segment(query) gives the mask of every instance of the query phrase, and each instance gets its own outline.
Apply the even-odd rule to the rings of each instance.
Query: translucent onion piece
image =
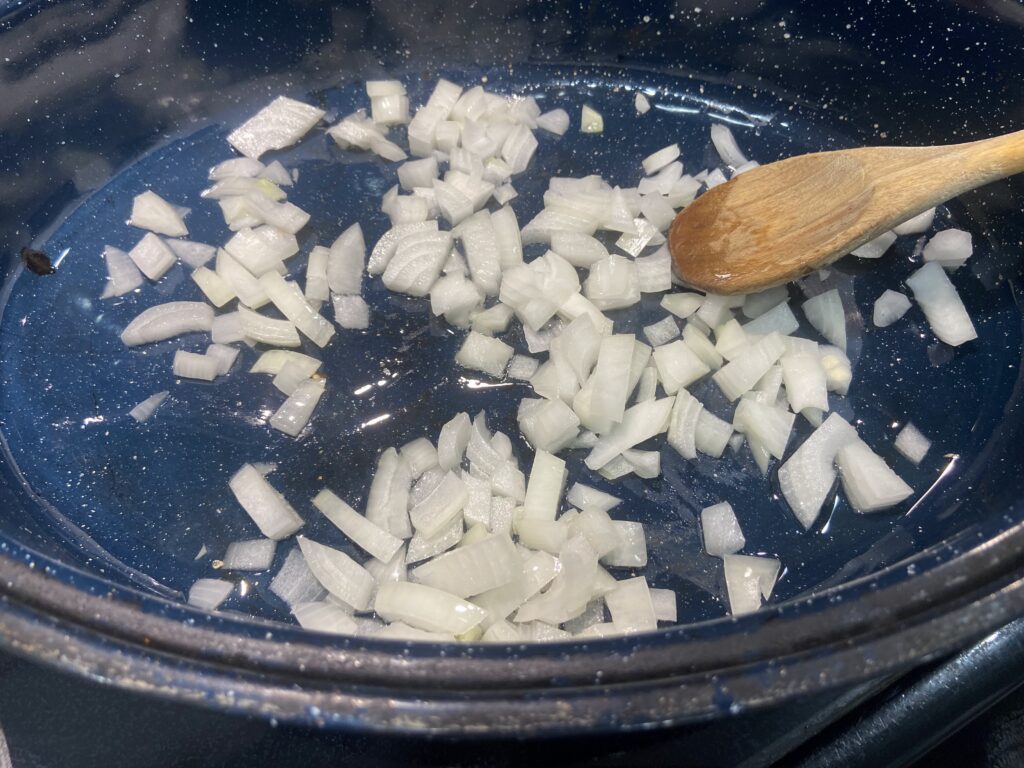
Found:
[[[292,608],[292,612],[299,624],[305,629],[333,634],[348,635],[357,635],[358,626],[354,619],[345,611],[336,604],[325,601],[296,603]]]
[[[422,630],[455,634],[463,634],[480,624],[488,615],[484,609],[447,592],[422,584],[416,584],[408,581],[383,584],[378,591],[375,600],[375,611],[387,621],[401,621]]]
[[[298,141],[323,118],[325,111],[281,95],[228,135],[227,140],[236,149],[248,158],[257,159],[265,152],[293,145]]]
[[[345,553],[309,539],[300,535],[297,539],[303,555],[310,570],[325,589],[338,598],[358,611],[364,611],[369,607],[371,598],[375,589],[375,581],[370,573]]]
[[[746,542],[732,506],[727,502],[722,502],[705,508],[701,512],[701,527],[705,551],[710,555],[717,556],[736,553],[743,548]]]
[[[911,303],[908,297],[902,293],[887,289],[876,299],[873,309],[873,324],[877,327],[888,327],[901,318],[911,308]]]
[[[274,489],[257,468],[250,464],[246,464],[229,480],[229,487],[239,503],[267,538],[278,540],[285,538],[296,532],[303,524],[303,520],[278,491]]]
[[[188,230],[184,222],[183,217],[177,208],[152,191],[146,191],[134,197],[131,216],[128,223],[133,226],[170,237],[182,237],[188,235]]]
[[[188,596],[188,604],[209,611],[216,610],[228,597],[234,589],[234,584],[229,581],[207,578],[197,580],[191,587]]]
[[[836,460],[845,493],[851,505],[857,512],[866,513],[889,509],[912,495],[913,489],[894,472],[881,457],[876,454],[861,440],[842,447],[837,454]]]
[[[854,428],[837,414],[833,413],[800,446],[779,469],[778,477],[783,495],[799,521],[808,530],[813,524],[835,483],[836,475],[833,463],[839,450],[859,439]]]
[[[329,490],[324,489],[313,498],[313,505],[353,542],[379,561],[388,562],[402,546],[402,540],[398,538],[360,514]]]
[[[749,161],[739,147],[731,130],[724,124],[714,123],[710,130],[712,142],[719,155],[725,164],[735,168],[745,165]]]
[[[300,331],[321,348],[326,346],[335,333],[334,326],[308,304],[301,289],[297,284],[287,281],[277,272],[269,272],[262,275],[259,279],[262,288],[278,310]]]
[[[144,281],[143,275],[130,256],[124,251],[108,245],[104,248],[103,255],[106,263],[108,276],[106,284],[100,298],[109,298],[123,295],[135,290],[143,285]]]
[[[500,340],[471,331],[456,355],[455,360],[458,365],[473,370],[478,370],[496,378],[502,377],[508,364],[514,353],[514,349]]]
[[[177,262],[174,254],[161,238],[152,233],[147,233],[131,250],[128,255],[143,274],[151,281],[158,281]]]
[[[931,445],[931,441],[921,433],[916,426],[908,422],[901,430],[895,439],[894,446],[899,453],[916,466],[920,464]]]
[[[731,615],[737,616],[756,611],[760,608],[763,600],[769,597],[776,581],[781,564],[777,559],[730,554],[722,557]]]
[[[973,253],[973,248],[971,234],[967,231],[956,229],[949,229],[936,233],[925,246],[922,255],[925,262],[937,262],[950,271],[954,271],[964,264]]]
[[[417,581],[463,598],[471,597],[507,584],[522,574],[522,560],[508,535],[488,535],[476,542],[463,545],[415,568],[410,574]]]
[[[271,539],[263,538],[257,539],[233,542],[228,545],[226,552],[222,559],[223,569],[231,571],[263,571],[269,568],[273,560],[277,542]]]
[[[129,415],[138,422],[144,422],[148,420],[163,403],[169,395],[169,391],[161,391],[150,396],[138,404],[129,411]]]
[[[323,380],[307,379],[299,384],[285,401],[269,419],[270,426],[293,437],[297,436],[304,429],[324,392],[325,386]]]
[[[920,305],[934,333],[940,340],[952,346],[958,346],[977,337],[977,332],[955,288],[938,262],[930,262],[906,279],[906,283],[914,291],[914,297]]]
[[[261,315],[244,306],[240,305],[238,311],[244,335],[254,341],[276,346],[289,347],[297,347],[302,344],[296,328],[289,320],[278,320]]]
[[[845,352],[846,348],[846,333],[845,312],[837,289],[833,289],[807,300],[803,305],[804,313],[810,323],[832,344]]]
[[[149,308],[138,315],[124,330],[121,335],[122,342],[128,346],[136,346],[166,339],[193,331],[209,331],[213,320],[213,310],[209,305],[202,302],[169,302]]]
[[[295,547],[290,551],[278,572],[271,581],[270,590],[288,605],[292,606],[304,602],[316,601],[325,595],[325,590],[310,570],[302,553],[299,548]]]
[[[394,448],[389,448],[381,454],[367,497],[366,514],[367,519],[400,538],[408,538],[412,533],[407,510],[410,486],[412,479],[408,464]]]
[[[639,576],[618,582],[616,588],[605,595],[604,599],[612,618],[612,623],[616,631],[623,634],[632,634],[657,629],[657,619],[651,595],[645,577]]]

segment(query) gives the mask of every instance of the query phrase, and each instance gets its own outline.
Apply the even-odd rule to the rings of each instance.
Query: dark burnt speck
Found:
[[[26,266],[30,271],[38,275],[47,275],[56,273],[56,269],[53,265],[49,256],[45,253],[39,250],[26,247],[21,250],[20,255]]]

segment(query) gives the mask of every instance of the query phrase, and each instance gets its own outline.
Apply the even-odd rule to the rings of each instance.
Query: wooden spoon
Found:
[[[752,169],[708,191],[678,214],[670,227],[668,242],[677,274],[687,285],[718,294],[749,293],[787,282],[825,266],[912,217],[966,191],[1024,171],[1024,130],[987,140],[948,146],[918,147],[870,147],[797,156]]]

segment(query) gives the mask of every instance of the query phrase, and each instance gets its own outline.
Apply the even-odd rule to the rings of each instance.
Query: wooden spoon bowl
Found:
[[[1024,130],[996,138],[959,145],[928,147],[861,148],[797,156],[750,170],[706,192],[677,215],[670,227],[668,241],[676,273],[684,283],[705,291],[722,294],[750,293],[788,282],[827,265],[910,218],[961,193],[1024,170]]]

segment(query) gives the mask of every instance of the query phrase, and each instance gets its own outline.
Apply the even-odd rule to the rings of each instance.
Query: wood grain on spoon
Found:
[[[754,168],[706,192],[676,216],[669,231],[669,246],[677,275],[688,285],[710,292],[725,294],[754,292],[795,279],[823,267],[910,218],[961,193],[1024,170],[1024,131],[981,141],[948,146],[862,148],[804,155]]]

